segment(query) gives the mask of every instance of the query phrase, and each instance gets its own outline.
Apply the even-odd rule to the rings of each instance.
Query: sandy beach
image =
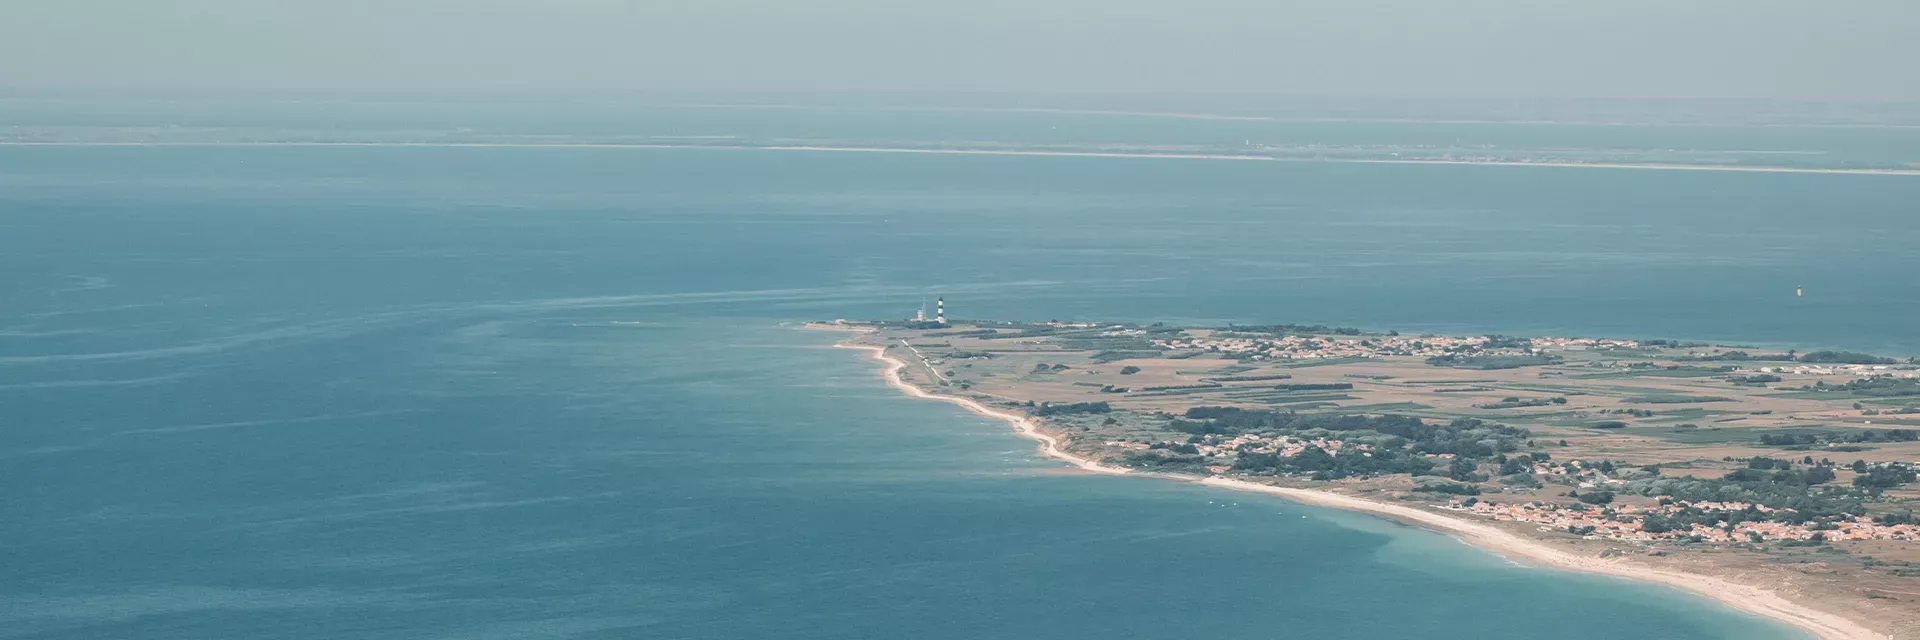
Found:
[[[1190,481],[1214,487],[1271,494],[1302,503],[1374,514],[1459,536],[1463,541],[1515,560],[1523,560],[1558,569],[1586,572],[1663,584],[1703,595],[1727,606],[1792,625],[1824,640],[1878,640],[1892,636],[1873,631],[1845,617],[1819,611],[1789,600],[1770,590],[1713,577],[1664,570],[1635,564],[1629,561],[1577,555],[1483,522],[1470,521],[1404,505],[1392,504],[1327,491],[1272,486],[1246,481],[1216,477],[1201,478],[1153,474],[1158,477]],[[956,404],[978,415],[1008,422],[1018,435],[1038,441],[1040,453],[1087,471],[1114,474],[1132,474],[1130,470],[1101,464],[1065,451],[1056,437],[1041,430],[1033,420],[1021,414],[993,409],[971,399],[931,393],[905,381],[900,374],[908,363],[886,353],[883,347],[845,344],[834,346],[868,351],[871,358],[886,365],[882,375],[889,385],[913,397]]]
[[[1040,451],[1048,457],[1064,461],[1085,470],[1113,474],[1130,474],[1131,470],[1104,465],[1091,460],[1070,454],[1061,448],[1057,438],[1041,431],[1031,419],[1023,415],[992,409],[971,399],[930,393],[903,380],[899,373],[908,364],[887,354],[883,347],[840,344],[836,347],[867,350],[872,358],[888,365],[882,374],[889,385],[915,398],[943,401],[961,406],[976,414],[986,417],[1007,421],[1020,436],[1036,440],[1040,443]]]

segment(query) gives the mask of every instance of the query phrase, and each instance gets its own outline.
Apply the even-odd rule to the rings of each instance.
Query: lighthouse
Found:
[[[936,299],[936,315],[935,322],[941,324],[945,324],[946,322],[944,314],[944,297]]]

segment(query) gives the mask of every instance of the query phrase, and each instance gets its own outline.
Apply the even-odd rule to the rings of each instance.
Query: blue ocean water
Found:
[[[1437,534],[1269,498],[1156,481],[1067,474],[997,424],[884,388],[872,363],[795,324],[806,319],[903,315],[934,294],[958,317],[1334,323],[1407,330],[1591,334],[1844,347],[1913,356],[1920,226],[1908,213],[1920,180],[1891,177],[1428,166],[1289,165],[1161,160],[584,149],[0,147],[0,487],[0,638],[1069,638],[1266,637],[1679,638],[1795,637],[1791,631],[1667,589],[1516,566]]]

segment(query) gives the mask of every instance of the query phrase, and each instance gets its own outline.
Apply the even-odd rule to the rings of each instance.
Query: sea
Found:
[[[448,147],[429,142],[475,130],[663,139],[1040,140],[1064,128],[1085,141],[1189,141],[1263,134],[1371,141],[1464,137],[1601,146],[1623,138],[1671,142],[1920,158],[1911,130],[1656,125],[1269,123],[1090,112],[543,104],[496,107],[396,101],[211,104],[93,98],[1,101],[0,126],[135,143],[167,131],[373,132],[414,143],[349,146],[0,144],[0,639],[617,639],[1626,638],[1800,638],[1799,632],[1674,589],[1523,565],[1438,534],[1366,516],[1182,483],[1072,473],[996,422],[890,390],[863,352],[831,348],[841,335],[798,329],[809,320],[904,317],[936,297],[954,318],[1192,323],[1321,323],[1406,332],[1540,334],[1675,339],[1919,356],[1920,178],[1903,176],[701,149]]]

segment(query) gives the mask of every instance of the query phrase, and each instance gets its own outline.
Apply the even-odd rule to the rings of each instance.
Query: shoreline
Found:
[[[1920,169],[1854,169],[1771,166],[1708,165],[1606,162],[1549,162],[1366,158],[1312,158],[1265,155],[1192,152],[1188,153],[1153,153],[1149,152],[887,147],[857,146],[711,144],[707,145],[661,143],[527,142],[325,142],[321,141],[255,142],[183,141],[176,142],[100,141],[0,141],[0,147],[181,147],[214,148],[283,147],[468,148],[598,149],[776,151],[1055,157],[1191,160],[1220,160],[1297,163],[1480,166],[1607,169],[1665,171],[1696,171],[1843,175],[1920,176]]]
[[[1525,559],[1553,569],[1590,573],[1653,583],[1685,590],[1732,608],[1792,626],[1823,640],[1876,640],[1891,637],[1868,629],[1853,620],[1798,604],[1770,590],[1711,577],[1627,564],[1619,560],[1579,556],[1489,524],[1456,518],[1408,506],[1382,502],[1328,491],[1274,486],[1230,478],[1137,473],[1130,469],[1108,466],[1063,450],[1057,437],[1042,431],[1032,417],[994,409],[969,398],[933,393],[905,381],[900,374],[909,364],[886,353],[886,347],[840,343],[834,347],[868,351],[869,358],[885,365],[882,376],[888,385],[914,398],[940,401],[959,406],[977,415],[1009,422],[1018,436],[1038,441],[1041,454],[1087,471],[1117,475],[1134,475],[1190,482],[1213,487],[1275,495],[1299,503],[1371,514],[1456,536],[1475,547],[1514,559]]]
[[[1037,424],[1029,417],[1015,413],[995,410],[971,399],[931,393],[905,381],[899,374],[908,363],[885,353],[884,347],[838,343],[834,347],[869,351],[869,359],[885,363],[887,367],[882,374],[888,385],[914,398],[935,400],[957,405],[981,416],[1005,421],[1011,424],[1019,436],[1039,441],[1042,455],[1066,462],[1084,470],[1115,475],[1139,475],[1128,469],[1106,465],[1071,454],[1060,448],[1058,438],[1039,429]]]

